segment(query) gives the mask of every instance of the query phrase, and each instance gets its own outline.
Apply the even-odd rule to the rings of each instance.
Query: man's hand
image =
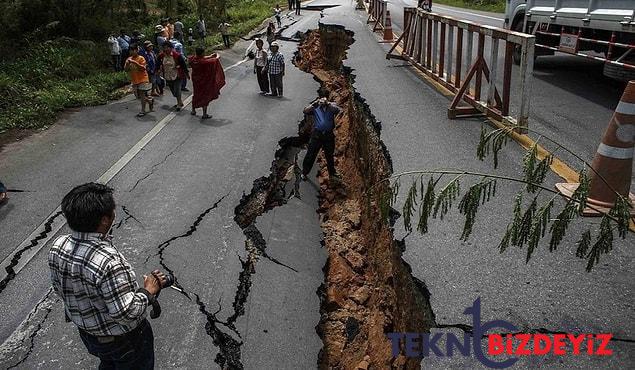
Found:
[[[151,295],[156,296],[159,291],[160,291],[161,287],[159,280],[153,275],[144,275],[144,289],[146,289]]]
[[[167,279],[164,273],[157,269],[157,270],[152,271],[152,275],[159,280],[161,287],[165,287],[165,286]]]

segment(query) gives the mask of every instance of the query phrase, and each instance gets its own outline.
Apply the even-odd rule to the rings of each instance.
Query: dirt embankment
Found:
[[[427,332],[434,321],[423,284],[411,275],[409,266],[401,259],[403,244],[394,240],[391,226],[382,220],[376,198],[368,196],[368,189],[393,172],[390,157],[379,137],[381,124],[375,120],[362,98],[353,89],[354,77],[342,63],[349,45],[354,41],[352,33],[338,26],[320,25],[320,30],[309,32],[296,57],[296,65],[304,71],[312,74],[330,94],[330,98],[343,109],[336,122],[336,166],[345,186],[332,189],[328,187],[328,177],[323,156],[319,160],[320,206],[321,222],[328,259],[324,268],[325,282],[318,292],[321,299],[321,321],[316,329],[325,343],[318,362],[321,369],[356,369],[419,368],[419,360],[392,356],[391,343],[386,334],[392,332]]]

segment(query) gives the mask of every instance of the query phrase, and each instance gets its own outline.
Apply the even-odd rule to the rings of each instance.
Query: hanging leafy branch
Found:
[[[622,240],[629,234],[630,206],[628,199],[618,194],[616,203],[608,212],[595,207],[586,201],[590,188],[590,180],[585,168],[579,172],[580,184],[570,197],[543,185],[554,158],[550,153],[542,159],[538,159],[538,145],[534,144],[523,157],[522,176],[518,178],[489,173],[449,169],[410,171],[394,175],[381,183],[394,179],[393,184],[378,194],[381,213],[386,221],[389,216],[391,207],[395,206],[402,178],[415,177],[407,190],[402,209],[405,230],[410,233],[413,229],[413,221],[417,220],[416,230],[425,235],[429,230],[429,219],[443,219],[455,205],[464,220],[460,239],[466,241],[473,232],[479,208],[496,196],[496,189],[499,181],[511,182],[524,185],[514,199],[512,220],[507,227],[498,247],[501,254],[511,246],[526,248],[526,262],[528,262],[539,246],[542,239],[549,235],[549,251],[553,253],[562,242],[571,223],[587,208],[603,215],[594,241],[591,230],[585,231],[577,242],[576,256],[587,261],[586,270],[590,271],[599,262],[601,255],[611,252],[615,229]],[[482,130],[476,156],[481,160],[491,154],[494,158],[494,167],[498,167],[498,155],[509,139],[515,128],[507,127],[490,131]],[[479,177],[478,181],[470,186],[462,195],[460,181],[466,177]],[[455,176],[437,191],[438,184],[445,175]],[[563,198],[565,203],[560,210],[556,209],[558,198]],[[542,203],[540,196],[543,192],[553,195]],[[525,207],[523,193],[532,195]],[[576,155],[587,167],[591,166]],[[557,214],[554,219],[551,214]]]

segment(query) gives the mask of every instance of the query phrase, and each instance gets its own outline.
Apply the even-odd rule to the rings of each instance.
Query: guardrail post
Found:
[[[490,63],[489,85],[488,90],[487,105],[496,107],[496,101],[495,97],[496,87],[497,69],[498,65],[498,51],[499,39],[492,39],[491,56]]]
[[[531,95],[529,93],[533,80],[534,55],[535,41],[535,37],[526,39],[525,43],[522,45],[521,52],[520,84],[520,99],[521,99],[519,116],[516,124],[523,127],[528,127],[528,119]],[[527,129],[521,129],[521,133],[526,133]]]
[[[462,66],[462,59],[463,37],[463,29],[458,27],[457,32],[457,41],[456,65],[455,69],[456,69],[454,85],[455,87],[459,88],[461,84]]]

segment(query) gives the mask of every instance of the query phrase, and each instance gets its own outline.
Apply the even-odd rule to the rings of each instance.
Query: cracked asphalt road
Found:
[[[245,235],[233,218],[241,197],[251,191],[255,179],[268,175],[280,139],[296,135],[302,107],[315,97],[318,84],[311,77],[290,66],[285,82],[287,98],[276,100],[259,97],[249,63],[227,71],[227,84],[220,99],[212,104],[214,119],[202,122],[183,111],[110,182],[117,190],[119,227],[114,230],[115,241],[140,275],[160,265],[157,249],[167,240],[174,239],[161,255],[191,299],[170,289],[161,295],[164,316],[154,322],[158,368],[214,368],[220,352],[228,364],[240,344],[240,365],[247,369],[314,369],[321,343],[313,328],[319,320],[319,301],[314,291],[323,280],[324,251],[320,247],[321,231],[317,221],[315,189],[303,183],[301,200],[292,196],[288,203],[257,217],[256,224],[270,256],[294,270],[261,257],[255,268],[243,313],[235,317],[235,332],[227,320],[237,312],[233,306],[246,258]],[[554,331],[610,331],[621,337],[633,339],[633,255],[632,244],[621,242],[593,273],[587,275],[568,244],[552,255],[541,249],[526,266],[523,251],[511,251],[499,256],[495,246],[507,220],[505,197],[512,197],[515,189],[499,186],[503,195],[480,212],[475,235],[466,243],[459,242],[455,215],[442,222],[433,222],[429,236],[408,235],[405,256],[417,277],[426,283],[438,325],[453,326],[437,330],[460,332],[460,325],[469,323],[461,311],[480,296],[483,302],[483,320],[504,319],[526,329],[544,328]],[[0,156],[0,172],[9,186],[35,192],[15,194],[10,203],[0,210],[0,255],[2,259],[54,210],[63,195],[75,184],[96,179],[142,137],[167,111],[141,120],[133,119],[136,103],[127,98],[106,106],[89,108],[67,115],[59,124],[22,142],[5,147]],[[365,14],[353,11],[350,0],[319,0],[316,4],[342,4],[336,8],[326,9],[324,21],[340,23],[356,33],[346,65],[356,69],[356,88],[383,124],[382,137],[393,159],[395,172],[416,167],[461,166],[468,163],[478,169],[491,170],[490,163],[474,163],[480,120],[446,121],[447,101],[406,68],[391,68],[401,63],[384,60],[385,49],[365,27]],[[74,328],[64,322],[61,303],[49,293],[45,253],[39,253],[0,294],[0,343],[0,367],[39,368],[89,368],[97,363],[86,352]],[[521,362],[521,367],[578,368],[624,368],[633,363],[632,343],[617,343],[615,357],[604,359],[563,358]],[[512,143],[503,153],[500,173],[515,173],[522,160],[522,151]],[[469,368],[479,365],[468,359],[425,358],[423,368]],[[316,26],[319,12],[306,12],[284,33],[289,36]],[[225,52],[222,63],[227,66],[239,61],[242,53]],[[284,42],[281,50],[289,60],[296,45]],[[567,121],[568,130],[574,130],[573,121]],[[162,109],[172,104],[168,97]]]
[[[311,76],[295,68],[290,62],[297,44],[284,42],[281,48],[287,61],[285,84],[286,97],[277,99],[259,96],[251,62],[240,64],[226,72],[227,82],[220,99],[211,104],[213,119],[204,121],[190,115],[187,109],[176,116],[109,184],[116,189],[118,219],[113,230],[115,244],[130,261],[138,275],[157,267],[173,271],[187,296],[170,289],[161,294],[162,317],[152,322],[156,340],[157,363],[160,367],[209,368],[223,361],[230,367],[258,368],[262,364],[285,364],[288,369],[314,367],[322,344],[314,329],[319,320],[319,300],[315,292],[323,280],[322,268],[326,254],[320,246],[321,231],[318,222],[316,189],[308,184],[301,185],[302,199],[293,197],[284,205],[257,218],[256,223],[267,248],[253,269],[249,290],[239,314],[235,314],[234,302],[244,261],[248,254],[245,247],[246,235],[234,219],[234,210],[243,195],[250,192],[255,179],[268,175],[281,138],[297,136],[303,107],[316,97],[318,85]],[[36,192],[14,195],[9,205],[0,209],[0,257],[4,258],[58,205],[61,198],[73,185],[95,180],[167,113],[172,98],[165,96],[160,103],[156,113],[143,120],[133,118],[137,103],[129,98],[104,106],[88,108],[67,116],[57,125],[20,143],[7,146],[1,155],[0,168],[4,182]],[[97,361],[87,354],[73,326],[64,323],[61,302],[48,292],[49,282],[46,261],[46,247],[8,284],[0,297],[0,315],[4,318],[0,333],[0,368],[19,364],[18,368],[92,368]],[[222,64],[226,67],[240,61],[246,43],[240,42],[236,51],[222,52]],[[308,24],[303,16],[284,21]],[[317,25],[317,15],[310,12],[311,24]],[[288,29],[290,36],[298,29]]]

